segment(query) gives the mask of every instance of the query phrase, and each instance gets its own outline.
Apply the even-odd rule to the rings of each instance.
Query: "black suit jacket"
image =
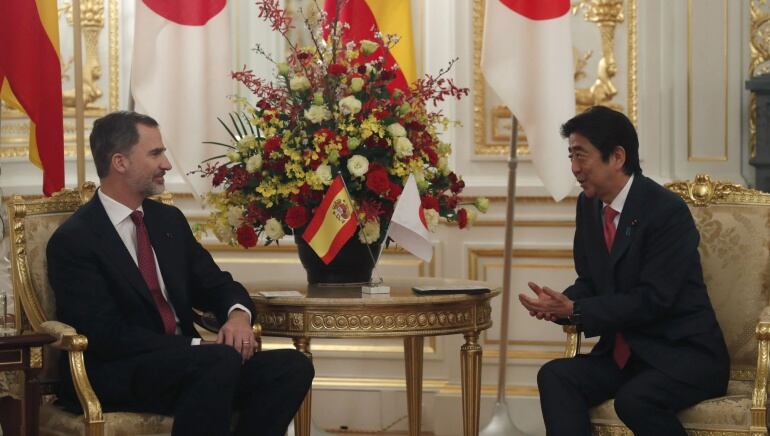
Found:
[[[700,386],[716,395],[724,393],[729,375],[729,360],[723,337],[706,290],[698,251],[699,235],[689,210],[680,197],[640,174],[636,174],[621,214],[611,252],[607,253],[602,226],[602,203],[598,198],[590,199],[581,194],[577,203],[574,258],[578,279],[563,292],[580,306],[581,328],[587,337],[602,335],[592,354],[611,353],[616,331],[622,332],[633,353],[648,364],[678,380]]]
[[[254,306],[243,286],[233,280],[229,273],[221,271],[207,251],[196,241],[184,216],[179,209],[150,200],[143,201],[145,222],[171,303],[179,320],[182,335],[164,335],[161,319],[149,290],[136,265],[107,215],[97,194],[80,208],[56,230],[47,245],[48,277],[56,298],[57,319],[74,327],[89,339],[85,357],[90,380],[98,395],[120,402],[124,398],[130,398],[132,357],[171,347],[189,347],[192,338],[198,336],[192,321],[192,307],[213,312],[222,324],[226,321],[229,309],[236,303],[247,307],[255,320]],[[66,399],[75,400],[68,369],[68,361],[63,358],[61,395]]]

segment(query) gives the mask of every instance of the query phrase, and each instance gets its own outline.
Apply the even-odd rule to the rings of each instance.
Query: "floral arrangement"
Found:
[[[415,175],[428,228],[434,232],[440,216],[464,229],[474,222],[477,210],[485,212],[488,206],[486,198],[477,200],[473,208],[461,206],[458,196],[464,188],[464,181],[447,166],[452,146],[440,140],[439,133],[452,123],[434,108],[440,100],[465,97],[469,89],[457,87],[446,76],[456,59],[435,76],[428,75],[414,82],[409,89],[395,89],[391,84],[398,72],[384,67],[384,52],[398,42],[397,36],[377,35],[374,39],[343,43],[344,26],[321,11],[319,24],[304,20],[313,41],[312,47],[296,47],[287,37],[292,22],[276,0],[257,1],[261,17],[286,39],[290,53],[283,62],[275,62],[259,46],[255,49],[276,65],[276,82],[270,82],[256,77],[250,69],[233,72],[232,77],[250,90],[258,102],[252,106],[241,100],[243,111],[231,115],[230,123],[221,122],[232,138],[232,144],[218,143],[228,149],[226,154],[211,159],[198,169],[203,175],[211,177],[215,190],[206,198],[213,211],[207,225],[221,241],[249,248],[262,239],[268,244],[294,232],[301,234],[331,182],[338,174],[342,176],[359,218],[358,240],[367,244],[382,242],[395,204],[410,173]]]

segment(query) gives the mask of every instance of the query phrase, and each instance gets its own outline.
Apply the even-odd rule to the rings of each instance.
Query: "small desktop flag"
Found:
[[[343,246],[355,233],[358,223],[352,203],[341,176],[338,175],[333,181],[315,212],[302,237],[323,261],[326,265],[331,262]]]
[[[389,237],[406,250],[428,263],[431,259],[433,252],[428,229],[417,185],[414,177],[411,173],[398,200],[393,213],[388,231]]]

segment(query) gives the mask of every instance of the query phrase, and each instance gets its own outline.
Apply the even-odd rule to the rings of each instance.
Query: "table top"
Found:
[[[304,306],[338,306],[407,305],[414,304],[418,305],[448,303],[491,298],[500,294],[501,289],[485,282],[460,279],[434,278],[421,277],[415,278],[388,278],[381,284],[390,287],[390,292],[386,294],[366,294],[361,291],[361,285],[344,285],[308,284],[303,276],[293,279],[271,280],[262,280],[258,282],[244,284],[249,291],[252,299],[256,303],[271,305]],[[476,286],[489,288],[492,292],[474,295],[461,293],[454,294],[421,295],[411,291],[414,286]],[[257,293],[261,291],[299,291],[303,296],[285,297],[264,297]]]
[[[501,290],[483,282],[455,279],[429,278],[396,278],[384,280],[383,285],[390,286],[390,294],[362,294],[360,286],[331,286],[307,285],[304,275],[291,279],[261,281],[246,285],[257,308],[257,319],[265,336],[338,338],[356,337],[430,336],[484,330],[492,325],[490,299],[500,294]],[[491,292],[480,294],[462,294],[418,295],[411,290],[413,286],[479,286],[491,288]],[[258,291],[283,291],[292,290],[301,292],[302,296],[265,298]]]

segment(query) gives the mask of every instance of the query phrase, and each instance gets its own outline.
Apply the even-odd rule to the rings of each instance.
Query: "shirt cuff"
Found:
[[[252,321],[251,316],[252,316],[250,311],[244,306],[240,304],[234,304],[228,311],[228,317],[232,311],[237,309],[241,310],[245,312],[249,315],[249,323],[251,324]]]
[[[191,344],[192,346],[196,346],[200,345],[201,341],[201,338],[192,338],[191,340]]]

